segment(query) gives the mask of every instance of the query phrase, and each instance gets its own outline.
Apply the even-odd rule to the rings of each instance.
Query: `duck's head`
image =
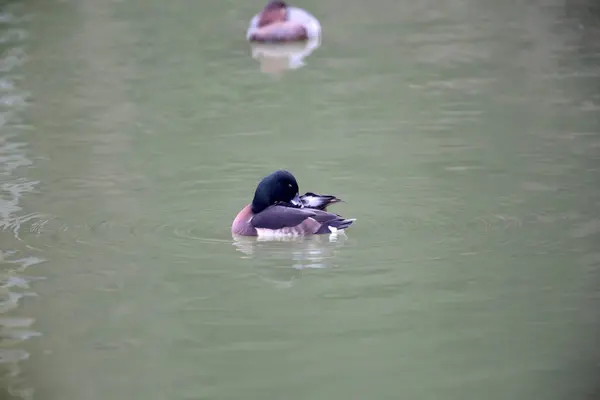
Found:
[[[295,178],[290,172],[283,170],[278,170],[263,178],[259,183],[256,189],[252,204],[252,213],[259,213],[268,207],[278,203],[284,203],[291,204],[295,206],[301,206],[302,203],[299,197],[299,189],[298,184]]]
[[[267,3],[260,14],[260,17],[258,22],[258,26],[261,27],[268,25],[272,23],[285,21],[287,17],[288,6],[286,2],[278,0],[272,0]]]

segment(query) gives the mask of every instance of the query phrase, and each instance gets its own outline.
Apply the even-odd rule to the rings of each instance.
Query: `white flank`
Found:
[[[266,229],[256,228],[257,234],[259,238],[272,239],[284,238],[291,237],[297,237],[302,236],[299,230],[292,228],[285,228],[277,230]]]

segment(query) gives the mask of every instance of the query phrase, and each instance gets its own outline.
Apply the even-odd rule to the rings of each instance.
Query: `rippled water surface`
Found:
[[[322,21],[324,38],[311,49],[252,49],[243,41],[247,22],[262,3],[62,0],[0,2],[0,397],[18,399],[400,399],[573,399],[591,395],[598,378],[600,238],[600,91],[600,33],[598,8],[580,1],[499,2],[467,0],[408,2],[307,1],[301,3]],[[358,219],[346,236],[284,241],[233,240],[228,229],[235,214],[250,201],[258,179],[277,168],[289,168],[298,178],[301,191],[332,193],[344,199],[334,211]]]

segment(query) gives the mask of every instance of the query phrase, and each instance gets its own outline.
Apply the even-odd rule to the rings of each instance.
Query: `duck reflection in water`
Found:
[[[279,288],[290,288],[302,275],[305,269],[320,269],[337,267],[337,253],[346,243],[348,238],[343,231],[338,233],[327,235],[304,237],[293,237],[268,238],[240,236],[233,236],[233,246],[241,253],[243,259],[258,261],[253,267],[253,271],[261,280],[273,284]]]
[[[259,61],[261,72],[277,76],[281,76],[287,70],[295,70],[306,66],[305,58],[311,55],[320,45],[320,40],[312,40],[307,42],[297,43],[273,44],[253,43],[251,47],[253,58]]]

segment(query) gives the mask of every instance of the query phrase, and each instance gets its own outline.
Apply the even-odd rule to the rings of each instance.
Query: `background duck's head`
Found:
[[[275,22],[284,22],[287,18],[288,5],[283,1],[273,0],[266,4],[261,12],[260,17],[258,22],[258,26],[261,27],[268,25]]]
[[[299,197],[299,189],[298,184],[294,176],[286,170],[278,170],[262,179],[257,186],[252,203],[252,213],[259,213],[268,207],[277,203],[283,203],[292,204],[299,207],[302,203]]]

